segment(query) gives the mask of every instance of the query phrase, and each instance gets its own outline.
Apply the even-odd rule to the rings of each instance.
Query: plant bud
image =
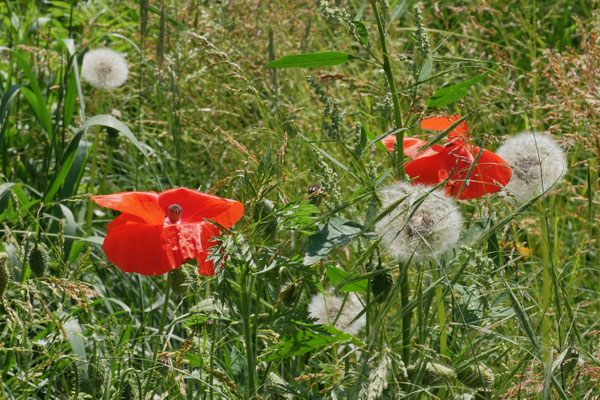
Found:
[[[380,271],[382,272],[372,277],[370,283],[370,287],[376,301],[382,303],[387,297],[392,288],[393,284],[393,279],[392,275],[388,272],[384,272]]]
[[[453,382],[456,378],[456,373],[450,368],[438,363],[428,362],[425,369],[422,381],[423,385],[435,385],[441,383],[449,383]],[[418,373],[420,372],[421,365],[416,364],[408,367],[407,370],[408,374],[411,379]]]
[[[44,244],[36,243],[33,249],[30,251],[28,261],[29,259],[29,266],[34,276],[39,277],[43,276],[49,266],[49,256],[47,248]]]
[[[188,277],[189,277],[187,272],[181,268],[169,271],[170,279],[170,285],[173,292],[177,294],[182,295],[186,294],[189,287],[188,282]]]
[[[458,370],[458,379],[466,385],[477,390],[489,390],[493,388],[495,377],[491,369],[482,364],[479,364],[479,370],[475,364],[471,364]]]
[[[8,257],[7,253],[1,252],[0,255],[0,298],[2,297],[6,289],[9,279],[9,275],[8,270],[6,266],[6,262],[8,258]]]

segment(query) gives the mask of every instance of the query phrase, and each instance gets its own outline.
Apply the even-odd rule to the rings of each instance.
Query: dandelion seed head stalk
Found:
[[[128,76],[128,64],[124,57],[119,53],[107,48],[101,48],[88,51],[83,58],[81,77],[93,86],[100,89],[114,89],[124,84]]]
[[[513,169],[513,177],[505,187],[505,191],[515,196],[517,200],[527,201],[547,191],[564,177],[568,169],[566,156],[561,146],[549,135],[538,133],[528,133],[524,132],[509,138],[501,145],[497,152],[498,156],[502,157]]]
[[[318,319],[317,323],[324,324],[333,325],[335,320],[335,327],[340,330],[352,335],[357,335],[366,323],[364,312],[359,318],[355,319],[362,311],[363,307],[359,299],[356,294],[350,292],[344,304],[344,298],[340,296],[335,296],[330,291],[328,295],[324,295],[320,293],[312,297],[309,307],[309,312],[310,316]]]
[[[437,259],[440,255],[454,246],[458,240],[462,226],[462,217],[453,199],[444,195],[443,191],[439,189],[433,190],[429,187],[421,185],[412,186],[405,182],[399,181],[381,190],[382,210],[386,210],[389,206],[400,201],[400,203],[377,223],[376,230],[381,237],[381,244],[391,257],[400,262],[414,261],[419,262],[429,259]]]

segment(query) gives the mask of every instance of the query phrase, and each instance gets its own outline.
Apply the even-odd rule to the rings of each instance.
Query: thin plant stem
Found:
[[[410,365],[410,333],[411,327],[412,309],[408,309],[409,299],[409,294],[408,265],[399,265],[399,279],[401,302],[401,308],[407,310],[402,319],[402,359],[405,365]]]
[[[440,334],[439,338],[440,348],[440,353],[443,355],[447,355],[447,326],[446,328],[447,315],[445,310],[445,306],[442,287],[438,284],[436,287],[435,291],[437,306],[438,321],[440,328]],[[436,268],[432,268],[432,278],[435,282],[439,280],[439,274]]]
[[[376,0],[369,0],[374,13],[378,30],[380,46],[383,54],[383,68],[391,93],[394,109],[395,128],[397,129],[402,128],[402,117],[398,95],[386,43],[385,32],[381,18],[377,7]],[[404,131],[401,131],[396,134],[396,143],[398,155],[398,173],[400,180],[405,180],[403,143]]]
[[[241,306],[242,318],[246,348],[246,354],[248,374],[248,382],[246,398],[248,400],[252,399],[256,391],[255,375],[256,371],[253,346],[250,322],[249,302],[250,298],[248,291],[248,266],[242,266],[240,286],[241,294]]]
[[[100,129],[95,129],[94,139],[93,143],[92,154],[92,163],[90,169],[90,175],[87,192],[93,191],[96,179],[97,162],[99,142],[100,142]],[[88,201],[88,206],[86,216],[86,224],[85,228],[87,234],[90,235],[92,234],[92,228],[93,212],[94,204],[90,197]]]
[[[167,280],[163,305],[161,313],[161,317],[159,327],[157,333],[157,337],[156,341],[154,345],[153,358],[152,356],[153,364],[156,363],[158,352],[161,345],[161,338],[166,322],[168,310],[169,299],[171,288],[171,275],[169,272],[167,275]],[[145,392],[147,392],[151,385],[153,380],[153,375],[150,375],[146,382]]]

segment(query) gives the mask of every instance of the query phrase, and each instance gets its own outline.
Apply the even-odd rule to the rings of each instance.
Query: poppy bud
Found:
[[[474,363],[458,370],[458,379],[466,385],[479,391],[492,389],[494,384],[495,378],[494,374],[491,369],[482,364],[479,364],[479,369]]]
[[[43,276],[47,269],[49,265],[49,257],[47,249],[45,245],[43,244],[36,243],[33,249],[30,251],[28,259],[30,268],[34,276],[39,277]]]
[[[169,271],[170,279],[170,285],[173,292],[180,295],[184,295],[188,289],[188,275],[186,271],[180,268]]]
[[[277,301],[274,306],[278,306],[282,303],[289,307],[293,305],[299,292],[299,289],[296,284],[292,283],[284,288],[282,290],[279,294]]]
[[[384,272],[380,270],[381,272],[373,277],[370,282],[370,288],[372,292],[375,297],[375,300],[381,303],[386,299],[393,286],[393,279],[392,275],[388,272]]]
[[[182,207],[180,205],[176,204],[171,204],[167,209],[167,216],[172,224],[176,223],[180,220],[182,211]]]
[[[3,296],[9,280],[9,276],[8,271],[6,265],[6,261],[8,257],[7,253],[2,252],[1,254],[0,252],[0,298]]]

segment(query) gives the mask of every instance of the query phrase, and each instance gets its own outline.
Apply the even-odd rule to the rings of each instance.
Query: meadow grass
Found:
[[[185,399],[396,399],[597,398],[600,393],[598,340],[600,303],[599,185],[600,125],[598,121],[600,73],[599,17],[596,0],[416,2],[400,0],[274,1],[15,1],[0,2],[0,187],[1,243],[0,398]],[[457,243],[436,258],[398,260],[389,255],[376,227],[408,204],[405,198],[383,206],[381,189],[406,176],[402,150],[390,153],[376,139],[388,134],[434,140],[436,134],[418,128],[422,118],[442,115],[465,115],[473,144],[495,151],[504,139],[523,131],[550,133],[568,155],[568,169],[562,181],[535,199],[514,202],[497,194],[456,202],[464,223]],[[246,215],[232,228],[226,230],[210,258],[223,269],[214,277],[200,276],[195,260],[181,265],[184,275],[145,276],[122,271],[108,261],[101,245],[116,212],[95,206],[89,196],[127,191],[161,191],[175,187],[185,187],[243,202]],[[81,78],[84,53],[103,46],[124,54],[130,70],[126,83],[113,91],[96,88]],[[341,65],[306,68],[270,68],[265,65],[289,54],[340,52],[354,57]],[[442,107],[426,106],[439,89],[484,75],[461,97]],[[336,306],[325,305],[325,326],[317,323],[311,302],[319,292]],[[426,194],[397,218],[418,217]]]

